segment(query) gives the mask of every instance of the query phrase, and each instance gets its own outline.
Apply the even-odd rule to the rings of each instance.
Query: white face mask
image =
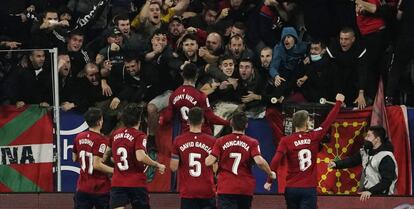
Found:
[[[310,56],[312,61],[314,62],[318,61],[322,59],[322,55],[320,54],[316,55],[312,55],[312,53]]]

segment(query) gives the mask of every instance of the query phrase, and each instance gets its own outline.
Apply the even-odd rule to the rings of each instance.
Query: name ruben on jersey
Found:
[[[194,147],[200,148],[202,149],[208,153],[209,154],[210,154],[212,149],[207,145],[206,145],[203,143],[199,142],[195,142],[191,141],[192,142],[188,142],[180,146],[180,149],[183,153],[187,148]]]
[[[89,139],[80,139],[79,142],[80,145],[84,145],[85,144],[90,146],[91,148],[93,146],[94,142]]]
[[[309,139],[302,139],[294,141],[294,145],[297,147],[298,146],[307,144],[311,144],[311,140]]]
[[[188,101],[194,105],[198,104],[197,103],[197,101],[195,101],[194,97],[191,96],[187,94],[180,94],[176,96],[175,96],[173,100],[173,104],[175,104],[178,102],[176,101],[182,100],[184,99]]]
[[[116,134],[113,138],[114,141],[120,138],[124,138],[130,141],[133,141],[134,139],[134,138],[131,134],[127,133],[123,132],[125,133],[120,133]]]
[[[232,140],[234,141],[229,141],[225,143],[222,147],[222,149],[223,151],[230,147],[235,146],[239,146],[243,148],[247,151],[249,151],[250,148],[248,144],[242,141],[238,140]]]

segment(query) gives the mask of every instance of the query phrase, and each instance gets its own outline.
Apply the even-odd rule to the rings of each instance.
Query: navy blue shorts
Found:
[[[110,208],[113,209],[119,207],[124,207],[129,204],[131,204],[132,208],[135,209],[150,209],[148,192],[146,188],[140,187],[141,188],[131,187],[113,187],[111,188],[110,197]]]
[[[100,195],[96,194],[92,194],[79,191],[75,193],[74,198],[74,208],[77,209],[91,209],[95,207],[97,209],[108,209],[109,207],[109,193]]]
[[[287,187],[285,190],[285,198],[287,206],[287,208],[292,209],[316,209],[317,207],[317,195],[316,188],[312,187],[313,188],[291,188]]]
[[[181,198],[181,209],[216,209],[216,202],[215,198]]]
[[[221,209],[251,209],[252,196],[246,195],[223,194],[219,194],[218,197],[218,208]]]

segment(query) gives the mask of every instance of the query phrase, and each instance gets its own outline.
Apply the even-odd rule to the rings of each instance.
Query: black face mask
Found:
[[[364,142],[363,146],[365,150],[372,150],[373,148],[373,143],[370,141],[364,140]]]

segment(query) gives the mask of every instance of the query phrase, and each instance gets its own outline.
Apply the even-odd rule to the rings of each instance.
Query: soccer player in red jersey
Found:
[[[288,172],[286,179],[285,200],[286,200],[287,208],[291,209],[302,208],[316,209],[317,205],[317,199],[316,188],[317,184],[316,167],[316,159],[320,143],[324,135],[328,132],[329,128],[337,116],[341,106],[345,98],[343,94],[336,94],[336,103],[335,105],[319,128],[310,131],[308,127],[309,119],[309,113],[305,110],[296,111],[293,115],[292,124],[295,129],[294,133],[288,136],[282,137],[277,149],[276,153],[271,163],[271,168],[276,171],[284,156],[287,158]],[[271,182],[268,178],[268,182],[264,184],[265,189],[270,190]]]
[[[210,153],[216,140],[211,136],[201,132],[201,129],[204,118],[204,114],[202,109],[198,107],[194,107],[188,111],[188,120],[190,128],[190,131],[176,137],[174,142],[170,164],[171,171],[176,171],[178,168],[178,178],[181,201],[181,209],[215,209],[216,207],[213,171],[211,167],[207,167],[204,163],[205,159]]]
[[[184,81],[183,85],[176,89],[171,95],[169,99],[169,104],[164,114],[160,119],[160,123],[165,123],[171,121],[175,112],[178,112],[180,116],[182,134],[183,133],[187,132],[189,129],[187,122],[189,109],[193,107],[201,107],[204,111],[206,120],[204,122],[202,128],[203,133],[212,134],[211,127],[212,124],[223,125],[229,125],[229,122],[215,115],[210,106],[208,99],[204,93],[195,88],[195,83],[197,79],[197,66],[192,63],[188,63],[184,65],[182,75]]]
[[[211,166],[218,160],[219,173],[218,174],[218,207],[221,209],[250,209],[256,182],[251,170],[253,161],[258,165],[258,167],[266,172],[270,178],[275,179],[277,175],[270,168],[267,162],[261,155],[258,141],[244,134],[247,127],[248,120],[246,115],[244,112],[236,111],[231,119],[230,123],[233,130],[231,134],[226,135],[218,139],[217,140],[210,155],[207,157],[205,162],[207,166]]]
[[[84,115],[85,120],[89,127],[88,130],[78,134],[75,139],[74,142],[72,157],[74,162],[78,161],[81,167],[74,199],[75,209],[91,209],[94,207],[97,209],[104,209],[108,208],[109,204],[110,178],[109,180],[108,174],[113,174],[113,168],[108,166],[103,163],[103,157],[107,147],[108,141],[100,132],[103,122],[103,118],[101,110],[97,108],[90,108]]]
[[[110,203],[110,208],[122,209],[131,202],[132,208],[143,209],[150,209],[148,193],[146,186],[146,176],[144,172],[147,165],[156,167],[161,174],[163,174],[165,170],[165,165],[164,165],[152,160],[146,153],[146,139],[147,137],[143,132],[139,131],[140,119],[142,111],[137,104],[131,103],[126,106],[123,111],[121,116],[121,120],[125,126],[125,128],[119,128],[111,135],[109,146],[111,149],[114,162],[114,173],[112,177],[110,194],[111,198]]]

